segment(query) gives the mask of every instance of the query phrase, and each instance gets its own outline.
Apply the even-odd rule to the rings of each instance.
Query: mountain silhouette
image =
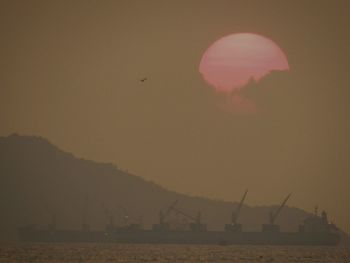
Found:
[[[72,229],[80,228],[83,223],[88,223],[92,229],[104,229],[108,223],[111,215],[115,217],[115,224],[142,223],[146,229],[158,221],[159,211],[178,199],[177,207],[189,214],[194,215],[200,210],[208,229],[223,229],[225,224],[230,222],[233,209],[238,205],[234,203],[193,196],[186,195],[170,191],[154,183],[120,169],[112,164],[96,162],[77,158],[72,154],[62,151],[41,137],[23,136],[14,134],[7,137],[0,137],[0,234],[0,241],[16,241],[16,231],[18,227],[29,224],[34,224],[46,228],[55,214],[57,228]],[[243,229],[259,231],[262,224],[267,222],[269,212],[278,206],[266,206],[252,207],[248,205],[243,205],[239,219],[243,225]],[[310,214],[300,209],[286,206],[280,215],[276,222],[281,225],[282,231],[297,231],[298,224]],[[171,217],[180,216],[175,214]]]

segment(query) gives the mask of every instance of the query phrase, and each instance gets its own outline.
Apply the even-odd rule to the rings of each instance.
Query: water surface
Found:
[[[346,263],[350,262],[350,247],[314,247],[282,246],[223,246],[191,245],[140,245],[118,244],[8,244],[0,246],[0,263],[13,262],[41,262],[50,263],[67,262],[71,263],[76,262],[122,262],[126,263],[133,262],[283,262],[342,262]]]

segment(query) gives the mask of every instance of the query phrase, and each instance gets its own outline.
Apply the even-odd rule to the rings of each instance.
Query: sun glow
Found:
[[[289,65],[286,56],[276,43],[265,37],[251,33],[238,33],[223,37],[213,43],[204,53],[199,66],[199,70],[206,82],[219,91],[228,92],[238,90],[246,85],[251,78],[258,81],[267,74],[272,71],[280,71],[289,70]]]

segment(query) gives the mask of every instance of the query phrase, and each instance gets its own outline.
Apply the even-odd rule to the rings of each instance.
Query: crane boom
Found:
[[[190,219],[194,221],[196,221],[196,218],[192,217],[194,216],[189,215],[186,213],[174,207],[173,206],[172,210]]]
[[[290,197],[292,193],[288,194],[287,196],[279,207],[276,212],[272,213],[274,212],[271,213],[271,217],[270,220],[272,225],[283,208]]]
[[[248,192],[248,190],[246,190],[236,210],[233,214],[232,219],[232,223],[235,224],[236,224],[240,213],[241,208]]]
[[[164,220],[170,213],[177,203],[179,201],[177,200],[169,206],[165,212],[163,212],[163,209],[160,210],[159,215],[159,220],[161,225],[165,224],[164,223]]]
[[[171,204],[163,215],[164,219],[167,215],[170,215],[168,214],[172,211],[170,210],[173,210],[178,202],[178,200],[177,200]]]
[[[237,212],[237,215],[240,211],[242,206],[248,192],[248,190],[246,190],[240,202],[236,212]]]

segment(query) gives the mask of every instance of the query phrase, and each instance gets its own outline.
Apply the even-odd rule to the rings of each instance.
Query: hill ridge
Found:
[[[101,229],[107,225],[106,210],[114,211],[118,222],[122,224],[123,213],[127,213],[131,221],[140,221],[141,216],[145,227],[149,227],[158,221],[158,211],[178,199],[180,207],[189,213],[203,212],[203,219],[210,229],[223,229],[225,223],[229,223],[232,210],[237,204],[233,202],[215,200],[204,197],[192,196],[174,192],[141,177],[122,170],[110,163],[101,163],[76,157],[72,154],[61,150],[46,139],[39,136],[25,136],[13,134],[6,137],[0,137],[0,209],[3,215],[0,220],[0,229],[4,234],[1,239],[8,240],[15,240],[16,230],[19,226],[32,223],[44,226],[48,224],[52,213],[57,214],[58,227],[65,228],[80,228],[84,199],[89,198],[88,211],[88,220],[92,228]],[[266,223],[270,209],[276,206],[260,206],[252,207],[245,204],[239,217],[246,230],[261,230],[261,223]],[[299,223],[310,214],[298,208],[286,206],[277,221],[281,226],[282,230],[296,231]]]

